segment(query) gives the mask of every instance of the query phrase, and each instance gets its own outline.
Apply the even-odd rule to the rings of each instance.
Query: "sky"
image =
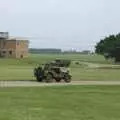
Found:
[[[111,34],[116,34],[120,32],[120,9],[119,4],[120,6],[120,0],[0,0],[0,16],[1,14],[0,21],[0,31],[9,31],[11,36],[24,37],[28,38],[30,40],[30,44],[29,47],[32,48],[60,48],[65,50],[69,49],[84,50],[94,50],[94,47],[96,44],[98,42],[106,36],[110,35]]]

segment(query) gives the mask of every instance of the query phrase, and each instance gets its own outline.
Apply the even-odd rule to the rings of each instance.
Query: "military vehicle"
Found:
[[[41,66],[36,67],[34,70],[34,76],[36,77],[37,81],[42,82],[42,81],[49,82],[54,82],[52,81],[61,82],[59,81],[63,80],[68,83],[71,82],[71,78],[72,76],[70,75],[69,68],[68,68],[70,65],[71,61],[69,60],[63,60],[57,59],[53,61],[45,64]]]

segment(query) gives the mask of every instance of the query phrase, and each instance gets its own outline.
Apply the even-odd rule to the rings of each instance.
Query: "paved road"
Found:
[[[32,87],[47,86],[56,86],[71,85],[120,85],[120,81],[73,81],[70,83],[63,83],[65,82],[59,83],[41,83],[34,81],[0,81],[0,87]]]

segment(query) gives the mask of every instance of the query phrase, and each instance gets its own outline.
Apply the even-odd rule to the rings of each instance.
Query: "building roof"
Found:
[[[5,40],[14,41],[20,41],[29,42],[29,40],[26,40],[21,37],[22,38],[18,37],[20,38],[16,37],[10,37],[7,39]]]

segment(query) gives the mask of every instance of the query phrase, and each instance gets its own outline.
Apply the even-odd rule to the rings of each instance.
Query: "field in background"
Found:
[[[1,88],[0,93],[0,120],[49,120],[78,120],[120,120],[120,115],[119,113],[120,109],[120,101],[119,103],[120,95],[120,87],[112,85],[108,86],[104,85],[105,86],[74,86],[68,85],[70,86],[62,86],[40,87],[17,87],[11,88],[7,87],[5,88]],[[0,59],[0,80],[36,80],[33,76],[33,71],[34,67],[45,62],[53,60],[57,58],[67,59],[71,59],[72,63],[70,67],[73,78],[73,80],[120,80],[120,65],[116,65],[111,62],[113,61],[106,61],[102,56],[94,55],[78,55],[80,54],[72,55],[73,54],[67,55],[63,55],[57,54],[59,55],[52,54],[46,55],[40,54],[42,55],[30,55],[29,58],[21,59]]]
[[[20,59],[0,59],[0,80],[35,80],[34,76],[33,75],[33,70],[38,64],[42,64],[48,61],[49,61],[53,60],[57,58],[68,59],[72,60],[72,63],[70,67],[71,69],[71,73],[73,77],[73,80],[120,80],[120,65],[115,65],[111,62],[113,61],[106,61],[103,56],[96,55],[92,55],[74,54],[40,54],[42,55],[36,54],[30,54],[28,58]]]
[[[120,113],[119,115],[120,107],[120,101],[119,103],[120,97],[120,87],[118,86],[66,86],[60,87],[49,87],[17,88],[2,88],[0,91],[0,120],[119,120],[120,118]]]

